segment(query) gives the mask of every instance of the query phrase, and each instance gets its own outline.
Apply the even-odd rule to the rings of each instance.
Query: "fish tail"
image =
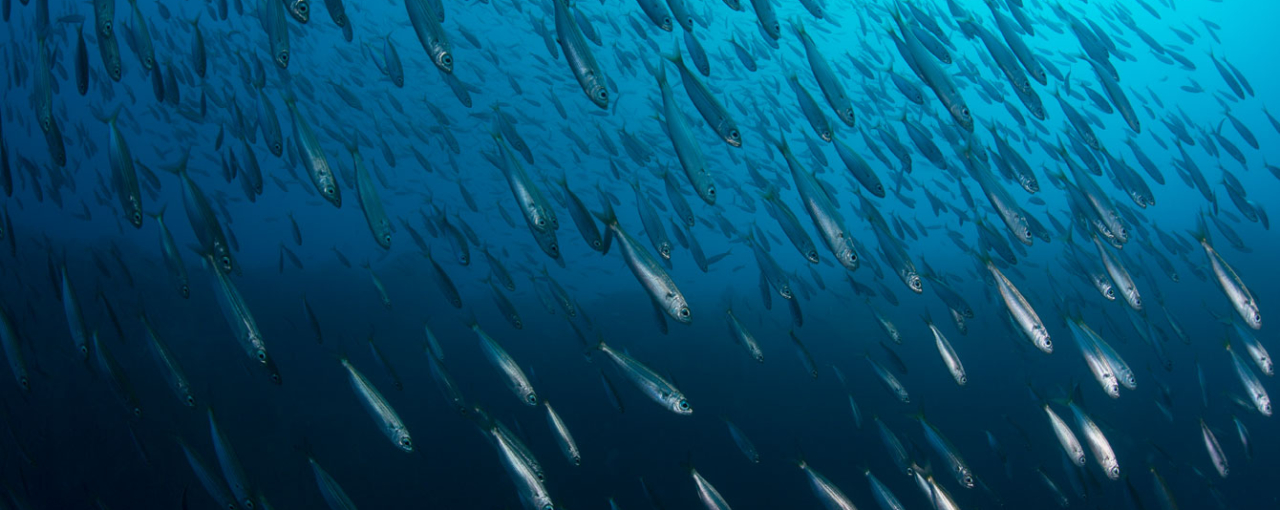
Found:
[[[158,211],[154,213],[144,213],[148,216],[152,218],[158,222],[162,222],[164,213],[167,208],[167,203],[161,205]]]
[[[1197,217],[1196,223],[1196,227],[1188,232],[1197,242],[1210,243],[1209,232],[1204,217],[1204,212],[1201,210]]]

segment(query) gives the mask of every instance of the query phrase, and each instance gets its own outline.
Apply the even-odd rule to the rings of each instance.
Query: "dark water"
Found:
[[[676,66],[664,62],[672,92],[718,187],[714,206],[695,195],[664,129],[662,98],[650,70],[677,46],[691,60],[680,26],[662,32],[632,0],[575,5],[605,43],[589,46],[608,80],[609,108],[594,107],[574,78],[559,46],[554,60],[534,25],[556,37],[552,2],[444,1],[455,76],[472,89],[464,107],[424,52],[401,1],[345,4],[354,40],[345,41],[325,2],[312,2],[309,22],[287,21],[292,56],[287,70],[272,63],[257,1],[141,3],[161,73],[173,73],[179,104],[158,100],[137,52],[133,9],[117,1],[113,21],[124,73],[117,83],[106,74],[90,2],[7,3],[3,138],[13,191],[0,201],[11,224],[0,244],[0,299],[20,345],[31,389],[0,383],[0,508],[217,508],[178,444],[190,445],[226,490],[208,423],[212,408],[260,508],[326,508],[308,457],[323,467],[359,508],[520,508],[524,503],[478,410],[511,428],[544,467],[547,493],[563,508],[702,508],[686,465],[692,464],[735,509],[821,507],[797,461],[802,458],[861,508],[878,508],[864,472],[870,470],[910,509],[934,504],[892,461],[872,419],[881,419],[962,508],[1049,508],[1057,505],[1038,468],[1079,508],[1164,508],[1154,470],[1182,509],[1276,507],[1276,425],[1253,408],[1224,344],[1236,315],[1191,231],[1204,216],[1213,245],[1261,305],[1260,344],[1276,353],[1270,304],[1279,298],[1270,265],[1280,248],[1264,217],[1279,189],[1271,146],[1280,134],[1268,117],[1275,6],[1262,1],[1099,1],[1067,7],[1115,45],[1109,56],[1142,127],[1137,133],[1089,97],[1110,103],[1067,18],[1044,1],[994,2],[1003,17],[1018,3],[1035,33],[1020,38],[1064,76],[1031,85],[1049,115],[1033,119],[980,40],[966,38],[960,24],[971,17],[1005,43],[985,2],[920,1],[917,34],[938,22],[954,63],[942,66],[976,119],[971,139],[909,67],[888,34],[897,32],[889,2],[826,2],[822,20],[793,0],[772,0],[781,28],[780,49],[770,48],[748,0],[738,13],[719,0],[687,1],[697,20],[693,33],[710,55],[710,76],[698,75],[738,123],[744,147],[725,145],[689,101]],[[1144,300],[1142,313],[1105,299],[1066,262],[1074,256],[1101,273],[1094,226],[1072,216],[1058,173],[1079,184],[1054,148],[1076,135],[1054,93],[1089,119],[1102,147],[1148,186],[1156,203],[1139,209],[1099,149],[1067,149],[1075,166],[1091,155],[1104,167],[1093,179],[1128,227],[1128,243],[1106,251],[1127,268]],[[561,175],[592,212],[603,210],[595,186],[614,198],[621,226],[652,254],[630,183],[638,184],[675,244],[668,272],[689,304],[692,324],[657,318],[650,299],[614,248],[602,257],[579,236],[557,180]],[[212,202],[216,221],[234,240],[234,282],[284,382],[276,386],[238,342],[219,304],[214,269],[201,262],[180,179],[166,171],[188,152],[190,178]],[[530,147],[532,165],[512,151],[557,215],[561,265],[539,249],[495,160],[496,107]],[[137,162],[143,211],[164,214],[190,278],[190,298],[181,296],[166,267],[154,218],[131,226],[118,198],[104,117],[118,109],[121,134]],[[827,187],[863,261],[853,273],[834,263],[773,140],[781,137]],[[977,217],[1018,254],[1016,264],[984,249],[1042,318],[1055,347],[1042,354],[1015,329],[981,257]],[[1065,402],[1078,386],[1077,403],[1098,423],[1118,458],[1122,479],[1109,481],[1086,443],[1086,466],[1069,466],[1040,405],[1043,397],[1086,440]],[[501,344],[569,427],[582,455],[580,467],[565,461],[544,410],[516,399],[468,326],[473,321]],[[927,265],[974,309],[962,333],[928,277],[916,295],[895,274],[858,196],[866,196],[918,270]],[[1138,384],[1114,400],[1101,391],[1063,319],[1077,315],[1129,362]],[[889,194],[873,198],[810,127],[785,77],[794,71],[842,141],[867,160]],[[678,386],[695,411],[679,416],[648,400],[594,345],[604,339]],[[983,146],[992,159],[981,166],[1052,239],[1025,246],[1014,239],[965,165]],[[112,375],[76,351],[60,291],[64,266],[84,320],[133,389],[140,417],[112,390]],[[342,207],[321,200],[300,159],[286,97],[294,97],[341,184]],[[414,440],[413,454],[397,449],[371,420],[340,361],[343,357],[364,374],[400,417]],[[801,20],[856,106],[855,127],[845,126],[824,99],[791,21]],[[354,183],[351,141],[355,140],[394,231],[389,251],[374,243]],[[779,192],[816,246],[820,263],[806,263],[768,212],[749,165]],[[186,408],[167,385],[139,316],[144,312],[185,373],[198,404]],[[51,56],[52,104],[68,159],[58,166],[38,119],[41,47]],[[433,331],[469,411],[464,417],[449,403],[430,374],[424,323]],[[982,484],[962,488],[921,431],[920,413],[945,435]],[[996,172],[994,129],[1026,160],[1040,183],[1035,195]],[[790,280],[802,322],[778,292],[765,289],[747,238],[762,242]],[[513,329],[495,305],[484,246],[514,275],[515,291],[501,290],[521,316],[522,329]],[[968,382],[955,384],[922,317],[931,317],[962,360]],[[270,154],[255,81],[278,117],[287,147],[282,158]],[[751,359],[725,327],[729,305],[761,344],[764,363]],[[658,174],[668,168],[698,221],[684,231]],[[420,236],[460,294],[462,307],[451,306],[409,229]],[[903,114],[940,148],[949,168],[939,169],[908,139]],[[87,95],[76,92],[77,17],[83,17],[90,79]],[[465,266],[441,228],[444,219],[478,236]],[[889,367],[911,394],[908,404],[886,391],[865,356]],[[1225,479],[1215,470],[1198,424],[1202,419],[1216,437],[1231,467]],[[913,105],[889,81],[889,67],[924,90],[924,106]],[[695,238],[707,257],[728,253],[703,272],[672,230]],[[728,432],[726,418],[752,439],[761,462],[749,463]],[[404,65],[404,87],[382,75],[389,40]],[[1235,93],[1209,54],[1237,68],[1253,92]],[[886,130],[912,153],[911,173],[890,152],[879,131]],[[263,173],[263,192],[246,191],[247,146]],[[891,343],[867,303],[899,327],[904,344]],[[194,26],[203,37],[208,73],[196,75]],[[555,301],[547,275],[574,301],[574,318]],[[1233,347],[1266,389],[1276,389],[1234,339]],[[1164,183],[1138,165],[1128,139],[1153,161]],[[627,136],[654,152],[647,162],[628,157]],[[618,391],[625,411],[618,413],[604,391],[602,372]],[[734,53],[731,35],[760,67],[750,73]],[[1257,139],[1257,150],[1224,114],[1228,110]],[[788,334],[799,338],[814,362],[814,377]],[[1197,192],[1186,157],[1203,175],[1207,193]],[[1186,243],[1180,254],[1159,238],[1157,229]],[[303,299],[315,312],[324,341],[317,342]],[[1236,419],[1249,430],[1250,453],[1241,445]],[[329,82],[340,83],[360,104],[350,105]],[[1250,202],[1234,203],[1231,175]],[[951,208],[935,214],[925,190]],[[908,372],[895,371],[886,348],[902,359]],[[364,262],[386,288],[386,307]],[[371,336],[395,375],[370,351]],[[1179,128],[1197,143],[1178,149]],[[850,410],[849,395],[861,410],[861,428]],[[1221,142],[1240,148],[1242,165]],[[1176,282],[1157,261],[1170,259]]]

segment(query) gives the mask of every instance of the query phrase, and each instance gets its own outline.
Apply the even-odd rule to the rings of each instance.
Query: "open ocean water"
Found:
[[[660,0],[124,1],[4,0],[0,287],[0,509],[370,509],[999,508],[1276,509],[1280,442],[1267,391],[1272,391],[1278,240],[1268,226],[1280,178],[1274,51],[1280,4],[1262,1],[1152,0]]]

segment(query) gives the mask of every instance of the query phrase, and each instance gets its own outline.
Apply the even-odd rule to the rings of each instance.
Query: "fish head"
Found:
[[[113,37],[113,32],[114,28],[113,21],[110,16],[105,16],[97,27],[99,35],[103,38],[109,38]]]
[[[291,0],[289,3],[289,11],[292,16],[301,23],[305,24],[309,22],[310,10],[308,0]]]
[[[663,15],[660,21],[657,23],[658,27],[664,31],[668,31],[669,32],[673,30],[673,21],[669,15]]]
[[[822,129],[817,133],[823,141],[827,142],[831,142],[833,137],[831,129]]]
[[[119,59],[111,59],[113,60],[106,65],[109,76],[111,77],[113,81],[119,81],[122,76],[122,65]]]
[[[714,205],[717,194],[715,185],[712,183],[708,183],[701,188],[699,194],[702,199],[710,205]],[[692,226],[693,222],[688,224]]]
[[[658,246],[658,251],[660,256],[665,260],[670,260],[672,247],[670,241],[662,241]]]
[[[1104,388],[1106,393],[1112,398],[1119,398],[1120,394],[1118,381],[1113,376],[1108,378]]]
[[[1136,310],[1142,310],[1142,300],[1135,286],[1124,290],[1126,299],[1132,308]]]
[[[397,75],[392,77],[392,81],[394,85],[398,88],[403,88],[404,84],[404,79],[403,75]]]
[[[31,390],[29,379],[26,375],[21,375],[18,379],[20,385],[24,391],[30,392]]]
[[[922,278],[916,272],[909,272],[906,276],[906,282],[909,287],[914,293],[921,294],[923,290]]]
[[[1043,327],[1037,325],[1032,334],[1032,340],[1035,345],[1044,352],[1051,354],[1053,351],[1053,345],[1047,330]]]
[[[1256,397],[1258,410],[1265,416],[1272,416],[1272,408],[1268,395],[1263,394]]]
[[[320,190],[321,194],[325,199],[336,207],[341,207],[342,202],[340,190],[332,178],[327,178],[321,183]]]
[[[973,121],[970,110],[965,104],[958,102],[949,106],[950,113],[965,130],[971,132],[973,131]]]
[[[851,243],[852,242],[846,241],[842,246],[840,250],[836,253],[836,257],[840,264],[848,270],[853,271],[857,269],[860,264],[858,256]]]
[[[1114,480],[1118,480],[1120,477],[1120,469],[1117,463],[1113,460],[1108,463],[1109,464],[1107,468],[1106,473],[1109,479]]]
[[[147,55],[142,58],[142,63],[145,69],[149,71],[155,69],[155,61],[153,55]]]
[[[39,119],[42,129],[46,133],[50,132],[54,128],[53,124],[52,111],[50,111],[48,116],[43,113],[45,112],[41,112]]]
[[[281,47],[276,49],[273,56],[273,60],[280,68],[284,69],[288,67],[290,59],[290,50],[286,47]]]
[[[275,139],[270,141],[269,145],[269,149],[272,154],[278,157],[282,156],[283,152],[283,141],[279,139]]]
[[[453,72],[454,60],[452,56],[450,48],[446,44],[441,41],[436,41],[431,46],[431,51],[433,63],[443,71],[450,74]]]
[[[407,431],[402,427],[398,427],[394,432],[396,446],[407,453],[412,453],[414,449],[412,441]]]
[[[190,298],[190,292],[189,285],[184,282],[179,285],[178,290],[181,296],[185,299]]]
[[[685,397],[677,392],[666,396],[666,399],[672,411],[678,414],[687,415],[691,414],[693,412],[691,406]]]
[[[850,126],[853,126],[855,122],[855,114],[852,106],[847,106],[837,111],[837,113],[841,120]]]
[[[804,255],[805,259],[812,263],[818,263],[820,259],[816,249],[817,248],[811,247],[806,250]]]
[[[233,263],[229,249],[225,244],[217,243],[214,248],[214,252],[220,270],[224,273],[230,273],[233,268]]]
[[[1262,323],[1262,318],[1256,304],[1251,303],[1246,306],[1242,315],[1248,325],[1255,330],[1260,330]]]
[[[742,145],[741,133],[736,126],[728,126],[723,133],[724,140],[731,146],[740,148]]]
[[[777,289],[780,295],[786,299],[790,300],[794,298],[794,294],[789,285],[789,284],[784,282]]]
[[[1019,183],[1024,190],[1030,193],[1037,193],[1040,189],[1038,182],[1032,175],[1021,175],[1018,177]]]
[[[526,386],[522,390],[522,399],[526,405],[532,406],[536,406],[538,403],[538,398],[536,394],[531,387]]]
[[[686,302],[683,296],[678,293],[671,293],[668,298],[668,313],[679,322],[689,325],[692,321],[691,311]]]
[[[136,228],[141,228],[143,221],[143,214],[140,205],[133,201],[131,201],[129,209],[128,218],[129,223]]]
[[[282,385],[283,380],[273,360],[267,358],[264,363],[265,366],[268,372],[269,378],[273,384],[278,385],[276,386]],[[263,355],[265,355],[264,351]]]
[[[957,470],[961,484],[967,488],[973,488],[975,485],[975,480],[973,474],[967,467],[961,466]]]

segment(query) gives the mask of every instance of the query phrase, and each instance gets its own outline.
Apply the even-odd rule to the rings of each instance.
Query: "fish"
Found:
[[[555,434],[562,451],[571,464],[576,466],[581,464],[581,455],[577,446],[566,425],[559,415],[556,413],[548,401],[544,399],[543,404],[547,411],[548,423]]]
[[[141,312],[139,319],[147,336],[149,349],[156,362],[160,364],[164,378],[176,396],[183,405],[189,408],[194,408],[197,403],[191,384],[184,370],[181,366],[176,356],[154,328],[145,312]]]
[[[741,148],[743,141],[736,122],[725,107],[712,93],[711,89],[695,75],[690,72],[681,55],[678,53],[673,55],[664,55],[664,57],[675,65],[680,72],[682,84],[690,100],[711,129],[728,145],[735,148]]]
[[[807,462],[802,459],[797,462],[798,467],[804,472],[810,484],[811,489],[825,508],[833,510],[855,510],[856,508],[850,499],[834,484],[824,476],[812,468]]]
[[[255,498],[241,463],[235,453],[225,432],[218,424],[213,409],[209,408],[206,413],[215,454],[223,475],[223,479],[227,481],[231,493],[242,508],[249,509],[255,508]]]
[[[414,445],[406,426],[387,400],[357,368],[345,357],[341,357],[339,361],[347,372],[350,384],[368,413],[372,416],[385,436],[398,448],[407,453],[414,452]]]
[[[1224,451],[1213,433],[1203,419],[1200,419],[1200,426],[1205,447],[1216,470],[1222,478],[1227,478],[1229,471],[1229,465]]]
[[[732,439],[749,462],[757,464],[761,461],[757,450],[754,445],[741,429],[731,421],[726,418],[722,418],[728,429]]]
[[[666,379],[650,368],[626,354],[618,351],[602,341],[596,345],[595,349],[605,354],[626,378],[634,384],[646,397],[673,412],[680,415],[690,415],[694,411],[682,392]]]
[[[1262,320],[1259,308],[1251,293],[1233,268],[1213,247],[1209,238],[1207,228],[1201,215],[1198,221],[1198,228],[1190,234],[1199,243],[1210,262],[1215,282],[1228,298],[1237,313],[1249,327],[1255,330],[1261,329]]]
[[[604,212],[597,217],[604,223],[607,229],[602,253],[607,254],[613,239],[617,238],[627,266],[645,289],[654,303],[673,319],[684,324],[692,323],[692,315],[687,302],[672,278],[653,256],[634,238],[621,227],[611,205],[606,202]]]
[[[442,25],[443,16],[439,16],[431,8],[432,0],[405,0],[405,5],[410,22],[419,40],[431,61],[441,72],[447,75],[452,75],[455,64],[451,45]]]
[[[295,97],[286,94],[285,102],[290,112],[293,122],[293,137],[299,149],[299,154],[315,189],[324,199],[337,208],[341,208],[342,201],[341,192],[332,168],[329,163],[328,158],[310,125],[302,115],[297,107]]]
[[[376,243],[385,250],[391,249],[392,231],[391,223],[384,209],[376,188],[366,168],[358,149],[355,145],[349,145],[347,148],[353,159],[353,165],[355,169],[357,196],[369,229]]]
[[[666,131],[686,176],[700,198],[709,205],[714,205],[716,200],[716,185],[709,171],[705,156],[688,125],[688,121],[676,103],[671,88],[666,80],[665,67],[660,63],[655,67],[659,70],[655,73],[663,101],[663,115]]]
[[[525,405],[534,406],[538,405],[538,397],[529,379],[521,368],[504,348],[474,322],[469,327],[476,335],[480,342],[483,352],[492,365],[503,375],[506,385]]]
[[[212,285],[225,321],[237,342],[253,363],[265,371],[273,383],[277,385],[282,384],[283,380],[273,360],[268,353],[266,345],[256,320],[236,285],[227,274],[218,269],[211,269],[211,275]],[[219,267],[213,254],[205,254],[205,260],[211,268]]]
[[[77,354],[81,360],[87,360],[90,353],[90,332],[85,324],[81,305],[68,275],[67,268],[64,263],[60,270],[61,289],[60,293],[64,311],[71,338]]]

